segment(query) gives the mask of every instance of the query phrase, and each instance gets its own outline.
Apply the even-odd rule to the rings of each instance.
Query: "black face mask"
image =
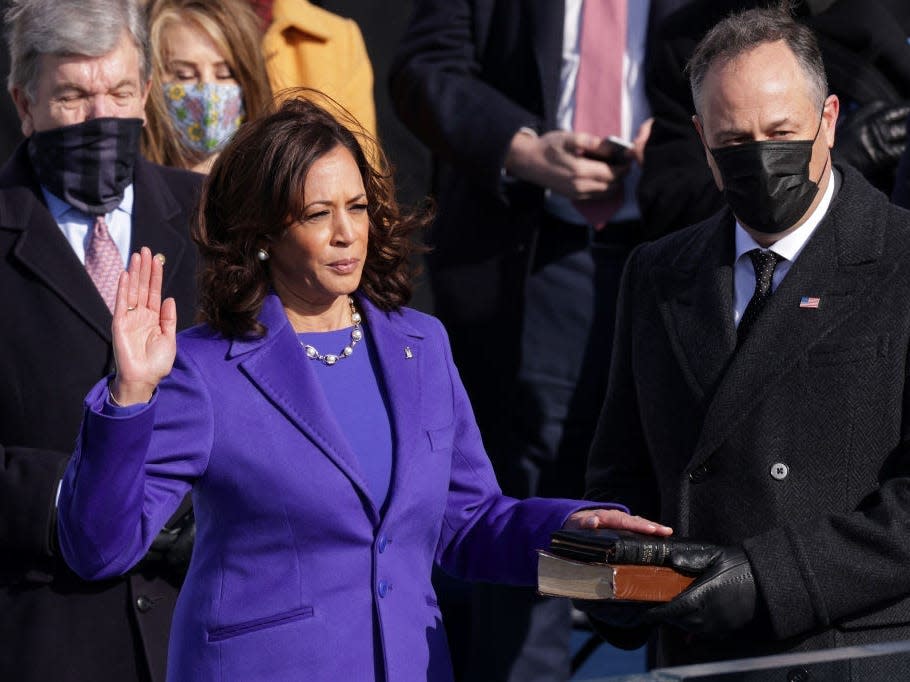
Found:
[[[77,124],[35,133],[28,140],[28,152],[40,183],[52,193],[76,208],[90,215],[103,215],[120,204],[125,188],[132,182],[134,166],[139,149],[139,142],[143,121],[136,118],[96,118]]]
[[[813,140],[759,141],[710,149],[723,181],[725,198],[736,216],[743,224],[759,232],[771,234],[782,232],[793,226],[805,213],[815,198],[819,188],[818,183],[809,179],[809,167],[814,143],[820,129],[821,119]],[[824,175],[824,168],[819,179]]]

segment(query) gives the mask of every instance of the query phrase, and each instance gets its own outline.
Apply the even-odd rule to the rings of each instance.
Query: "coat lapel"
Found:
[[[32,173],[25,146],[23,142],[3,170],[3,177],[0,181],[0,190],[6,197],[0,204],[0,228],[22,232],[12,251],[13,257],[37,279],[57,296],[103,338],[110,342],[111,314],[87,273],[45,205],[41,191]]]
[[[379,515],[373,504],[357,458],[331,411],[311,362],[306,359],[293,329],[288,321],[278,297],[273,294],[266,297],[259,318],[268,330],[264,337],[257,339],[234,339],[229,352],[231,357],[245,356],[240,360],[239,367],[275,407],[342,471],[360,491],[372,513],[372,523],[378,523]]]
[[[140,188],[134,193],[134,205],[132,217],[131,251],[136,251],[143,246],[148,246],[153,254],[160,253],[165,254],[167,266],[164,270],[164,290],[169,291],[174,277],[180,270],[179,265],[186,256],[184,236],[187,232],[186,220],[178,202],[164,183],[150,170],[148,162],[138,158],[135,170],[134,187]]]
[[[750,331],[749,335],[735,354],[709,406],[690,466],[697,466],[720,446],[750,413],[805,355],[806,351],[824,338],[862,303],[864,290],[874,281],[879,283],[890,274],[880,271],[879,263],[882,246],[883,227],[887,219],[885,215],[873,215],[857,223],[855,214],[848,207],[874,205],[852,192],[852,197],[837,196],[834,203]],[[818,309],[800,307],[800,301],[803,296],[820,298]]]
[[[420,408],[423,397],[422,364],[429,359],[424,357],[422,342],[423,334],[405,322],[398,313],[386,313],[379,310],[363,297],[358,297],[358,303],[363,311],[374,342],[379,363],[380,379],[387,394],[393,437],[393,469],[389,495],[389,504],[393,503],[397,492],[406,489],[405,481],[410,471],[415,444],[420,442],[421,432]]]
[[[711,396],[735,349],[735,333],[732,309],[732,264],[733,258],[732,215],[725,212],[705,225],[705,229],[695,232],[690,242],[680,250],[680,255],[670,267],[656,268],[652,271],[652,279],[657,290],[658,304],[677,361],[695,396],[700,400]]]

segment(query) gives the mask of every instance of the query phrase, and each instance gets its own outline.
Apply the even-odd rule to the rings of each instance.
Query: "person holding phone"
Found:
[[[433,250],[427,259],[436,312],[449,329],[455,354],[503,489],[518,497],[574,495],[582,492],[585,460],[607,383],[617,286],[628,253],[640,237],[636,188],[650,127],[642,64],[646,44],[655,27],[686,0],[533,0],[490,4],[473,0],[419,0],[391,71],[392,96],[400,117],[434,154],[438,213],[432,234]],[[570,608],[567,602],[542,602],[534,594],[484,587],[474,590],[472,624],[461,642],[453,642],[467,668],[464,679],[565,681],[569,675]],[[634,142],[634,150],[616,157],[610,135]]]

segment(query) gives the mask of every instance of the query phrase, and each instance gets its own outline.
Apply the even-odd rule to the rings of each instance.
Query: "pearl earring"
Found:
[[[270,257],[270,255],[265,249],[261,248],[257,252],[257,258],[262,262],[266,262]]]

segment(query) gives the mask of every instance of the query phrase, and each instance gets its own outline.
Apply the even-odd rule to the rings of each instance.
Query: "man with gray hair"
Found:
[[[84,394],[97,380],[112,371],[111,310],[118,279],[130,252],[146,245],[166,260],[164,294],[176,298],[180,320],[193,320],[195,259],[187,228],[200,186],[200,176],[151,164],[139,157],[138,146],[149,82],[147,32],[141,7],[133,0],[16,0],[6,14],[11,66],[9,86],[26,139],[0,170],[0,315],[5,327],[0,340],[0,680],[163,681],[170,619],[180,575],[169,546],[180,534],[180,527],[166,529],[155,546],[157,551],[128,576],[98,584],[84,583],[68,570],[56,550],[56,496],[59,482],[78,435]]]
[[[677,564],[704,571],[691,587],[671,602],[636,613],[604,606],[591,612],[607,637],[640,644],[658,623],[657,664],[669,665],[852,645],[910,638],[910,306],[910,214],[893,206],[854,169],[830,161],[840,103],[828,90],[820,53],[812,32],[778,9],[739,12],[719,23],[703,38],[689,66],[696,111],[693,118],[709,166],[728,206],[708,220],[639,248],[630,258],[622,286],[610,383],[587,469],[588,498],[616,500],[675,528],[678,534],[718,544],[716,551],[674,557]],[[821,675],[826,680],[904,679],[906,661],[889,657],[829,665]]]

